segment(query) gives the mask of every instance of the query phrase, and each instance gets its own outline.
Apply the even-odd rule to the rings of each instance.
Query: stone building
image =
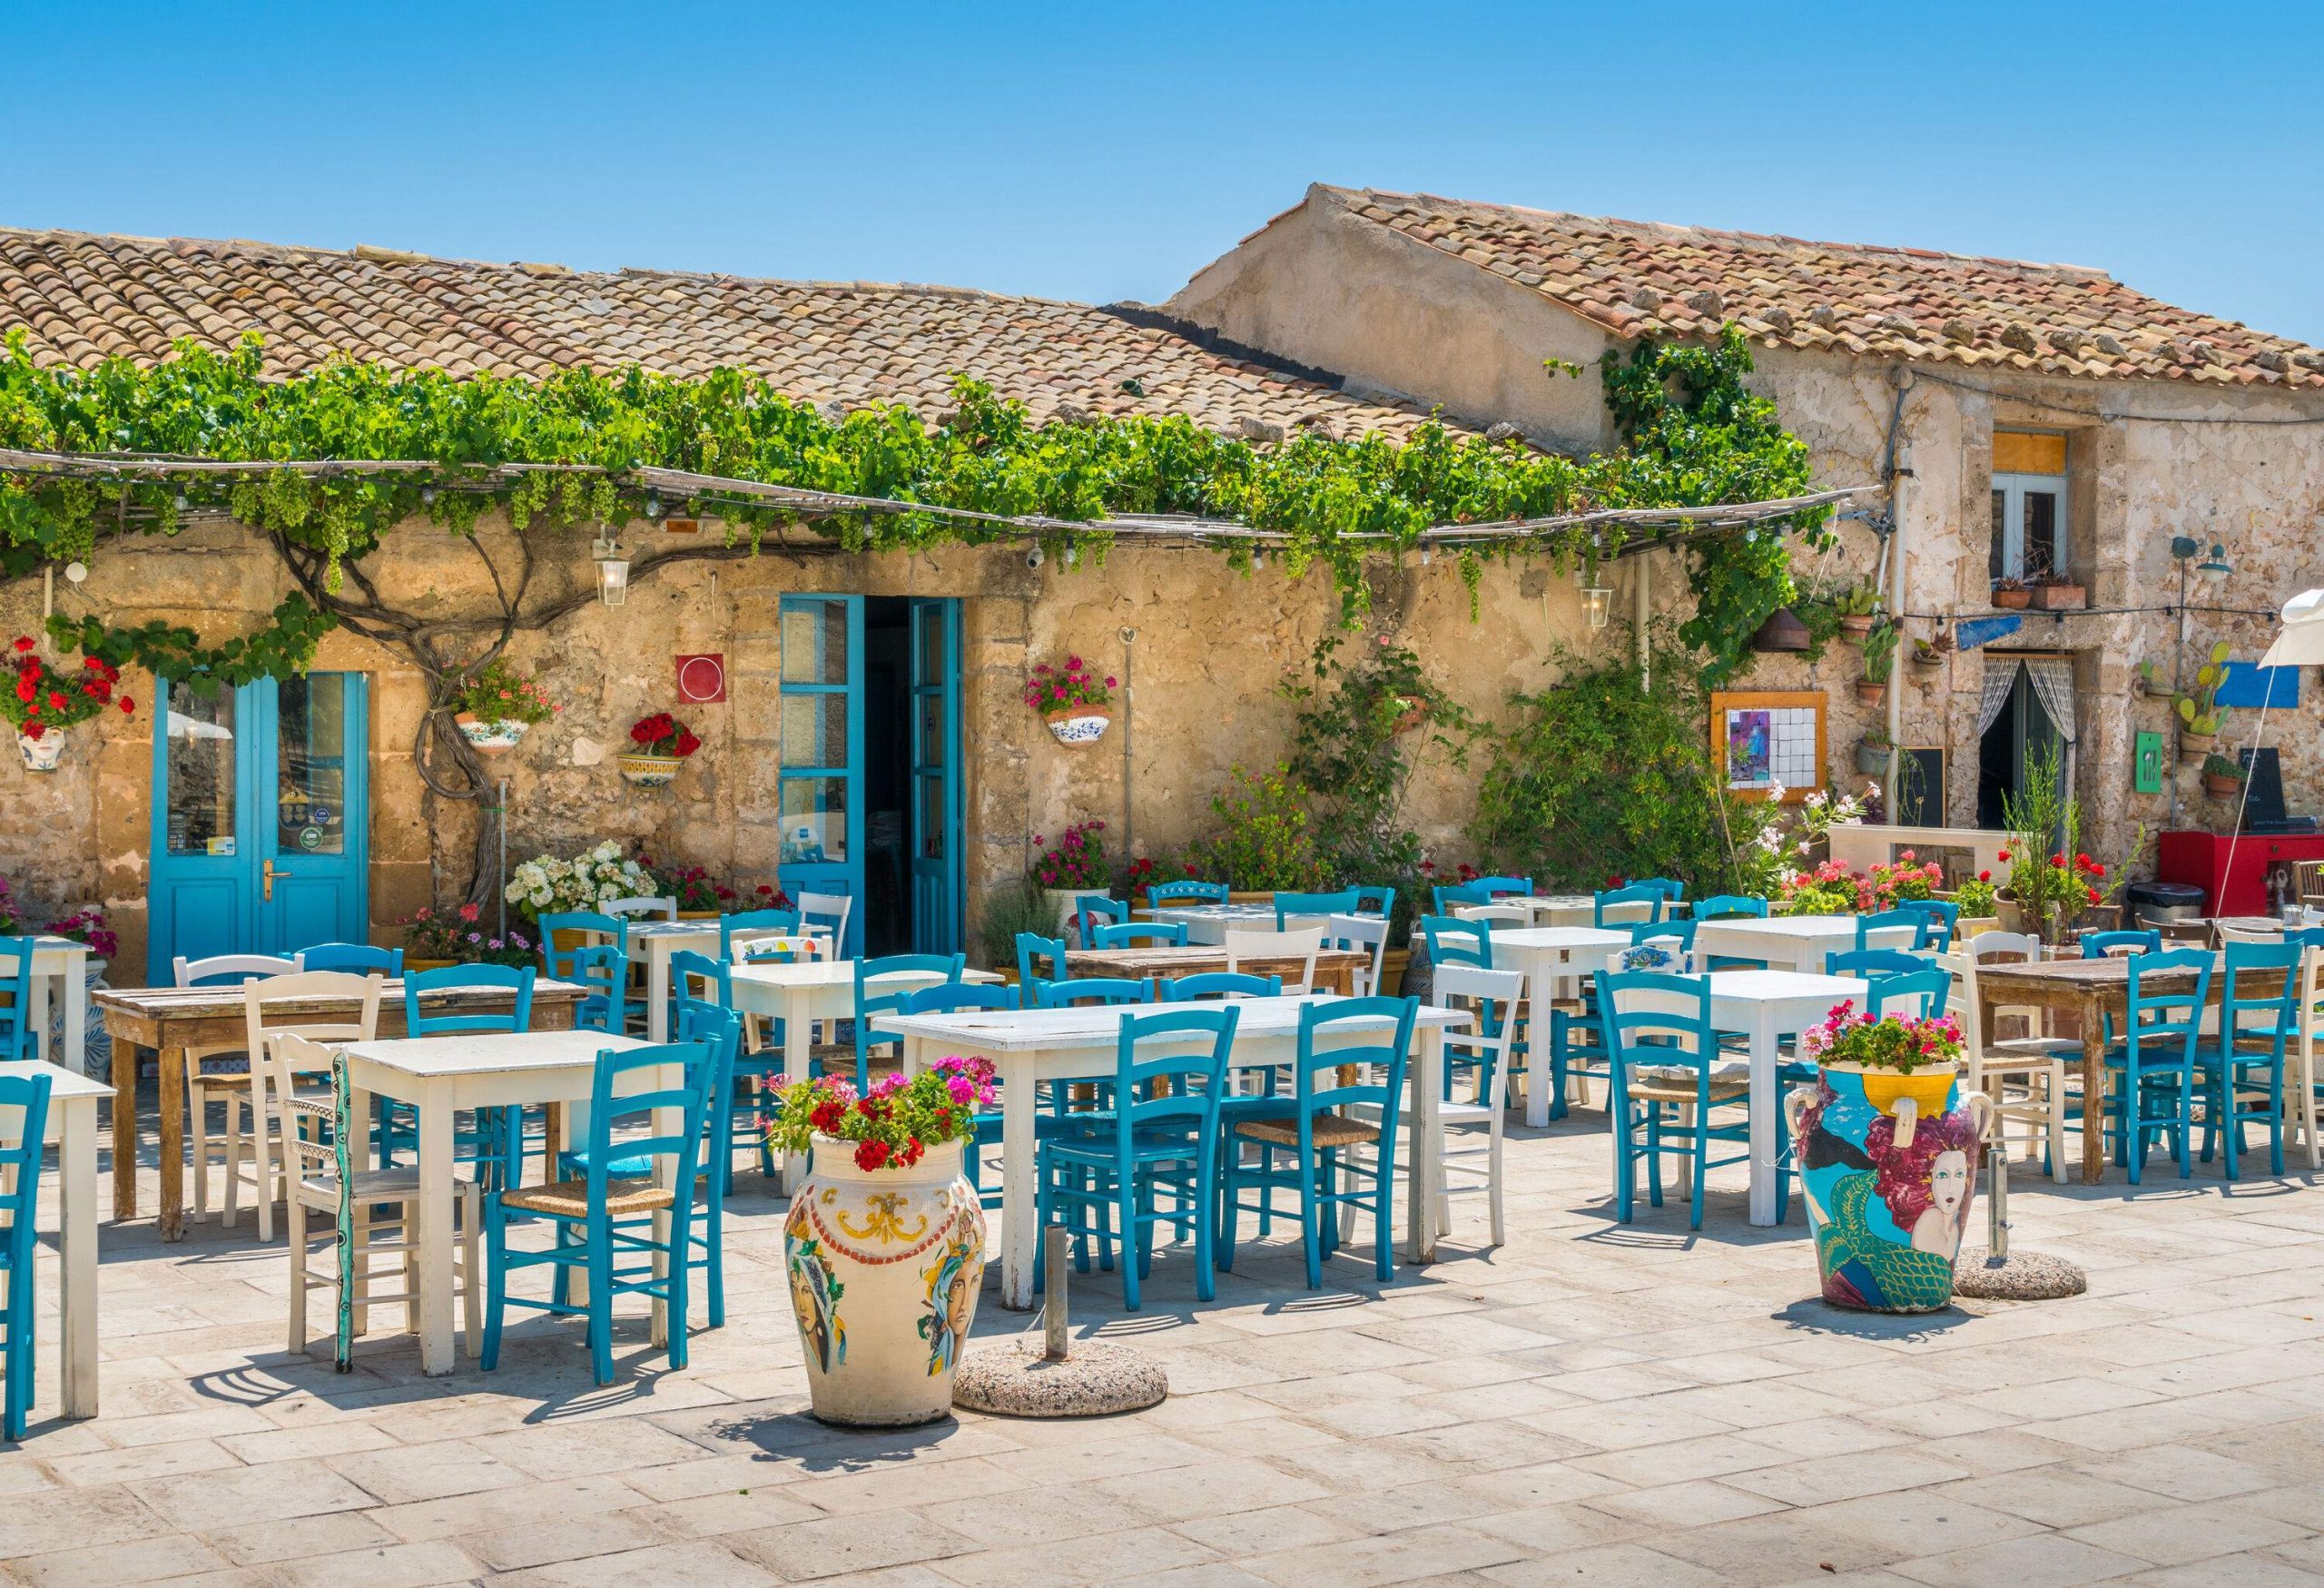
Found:
[[[1944,821],[1960,828],[1994,824],[2001,791],[2023,776],[2027,745],[2067,736],[2073,785],[2093,816],[2093,849],[2119,853],[2139,826],[2225,827],[2227,810],[2202,799],[2193,772],[2171,769],[2169,705],[2134,691],[2136,665],[2152,660],[2170,680],[2188,605],[2187,670],[2219,640],[2247,663],[2266,648],[2281,602],[2324,581],[2324,352],[2155,301],[2094,270],[1621,221],[1320,185],[1193,279],[1166,307],[1174,317],[1245,346],[1337,371],[1353,387],[1427,401],[1472,421],[1512,420],[1539,443],[1571,451],[1611,443],[1596,361],[1640,338],[1704,339],[1731,321],[1749,335],[1760,389],[1811,450],[1819,483],[1884,481],[1893,447],[1909,469],[1892,499],[1907,634],[1957,630],[1965,641],[1935,667],[1897,665],[1897,745],[1945,750]],[[1849,684],[1857,658],[1840,646],[1814,668],[1797,657],[1764,656],[1745,687],[1825,693],[1834,776],[1882,709],[1860,705]],[[2312,692],[2265,718],[2291,808],[2324,815],[2324,709]],[[1999,614],[1994,583],[2043,568],[2085,587],[2088,611]],[[1873,577],[1879,557],[1876,535],[1856,520],[1830,556],[1800,570],[1836,585]],[[2222,547],[2230,575],[2186,587],[2173,542]],[[2166,761],[2158,792],[2135,789],[2139,734],[2159,735]],[[2250,743],[2258,714],[2230,716],[2223,740]],[[1544,360],[1581,368],[1578,380],[1545,371]]]
[[[394,252],[0,232],[0,316],[43,364],[163,359],[176,338],[222,347],[256,328],[271,373],[297,373],[336,353],[462,374],[532,375],[635,362],[681,376],[738,364],[816,402],[948,408],[955,371],[986,381],[1037,415],[1171,413],[1259,439],[1309,426],[1405,435],[1433,407],[1462,427],[1512,423],[1541,446],[1581,450],[1611,442],[1591,360],[1635,336],[1698,337],[1731,320],[1751,334],[1764,382],[1831,484],[1880,481],[1901,369],[1914,372],[1897,428],[1914,471],[1897,504],[1912,628],[1985,613],[1992,565],[2031,537],[2089,587],[2093,614],[2044,616],[1927,675],[1900,667],[1903,743],[1949,748],[1948,818],[1975,824],[1984,678],[2004,655],[2063,656],[2073,670],[2077,782],[2110,842],[2167,802],[2131,792],[2131,735],[2162,728],[2162,707],[2130,698],[2130,664],[2171,657],[2174,533],[2223,543],[2237,570],[2212,604],[2255,615],[2324,576],[2324,452],[2307,420],[2324,417],[2324,371],[2309,350],[2157,304],[2089,271],[1629,224],[1320,189],[1194,280],[1166,309],[1099,308],[946,289],[469,263]],[[862,893],[875,948],[956,936],[978,897],[1023,866],[1030,839],[1091,817],[1144,852],[1198,834],[1228,770],[1282,754],[1292,707],[1281,694],[1338,616],[1328,578],[1230,569],[1216,551],[1119,546],[1102,564],[1031,566],[1021,544],[861,557],[829,549],[684,565],[511,646],[565,708],[495,766],[507,778],[509,860],[615,838],[753,883],[797,869],[802,828]],[[397,656],[344,631],[324,641],[316,679],[78,729],[62,770],[0,778],[0,873],[43,902],[102,901],[123,932],[121,981],[182,951],[272,947],[330,922],[392,942],[398,919],[468,886],[478,812],[427,791],[413,764],[424,686]],[[1550,654],[1626,643],[1587,629],[1574,582],[1526,565],[1489,569],[1476,601],[1443,558],[1382,575],[1374,619],[1442,667],[1442,683],[1485,715],[1547,680]],[[0,594],[1,636],[37,633],[43,609],[190,624],[211,641],[254,628],[291,586],[272,548],[242,527],[213,522],[172,536],[106,538],[84,584],[18,582]],[[381,587],[447,611],[484,589],[513,532],[487,521],[473,546],[424,522],[400,528],[370,564]],[[1059,746],[1018,696],[1029,666],[1076,652],[1135,682],[1129,719],[1090,749]],[[705,743],[672,789],[635,789],[612,765],[632,720],[675,708]],[[1749,688],[1827,688],[1836,775],[1865,724],[1841,650],[1817,669],[1767,657]],[[1413,787],[1414,822],[1447,859],[1462,858],[1467,780],[1427,767]],[[595,578],[586,538],[531,532],[537,582],[582,592]],[[2294,789],[2315,787],[2317,706],[2270,719]],[[1664,552],[1629,562],[1617,582],[1668,607],[1685,586]],[[2199,612],[2192,633],[2255,656],[2268,630],[2258,616]],[[724,699],[682,701],[676,658],[721,657]],[[942,766],[911,749],[915,711],[941,715],[955,732]],[[1873,539],[1851,525],[1824,575],[1868,577]],[[2004,706],[2004,729],[2025,733],[2027,686]],[[718,524],[671,522],[654,533],[720,538]]]

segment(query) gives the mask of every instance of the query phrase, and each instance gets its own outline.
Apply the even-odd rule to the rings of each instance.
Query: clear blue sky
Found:
[[[760,275],[939,281],[1085,300],[1159,299],[1318,179],[1598,213],[2093,264],[2165,300],[2324,343],[2324,133],[2299,82],[2324,52],[2324,7],[2231,5],[443,5],[20,4],[9,8],[6,130],[0,133],[0,223],[349,246],[362,242],[457,256],[706,269]]]

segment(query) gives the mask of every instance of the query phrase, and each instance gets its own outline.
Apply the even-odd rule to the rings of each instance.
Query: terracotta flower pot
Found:
[[[2028,608],[2032,604],[2033,593],[2025,589],[1996,589],[1992,592],[1991,598],[1994,606],[1998,609],[2010,610],[2021,610]]]
[[[2201,780],[2204,792],[2208,797],[2217,801],[2231,802],[2239,796],[2243,787],[2241,779],[2222,774],[2204,774]]]
[[[1876,624],[1876,616],[1868,614],[1843,616],[1839,620],[1838,626],[1839,632],[1844,637],[1859,643],[1868,636]]]
[[[2181,765],[2198,765],[2211,754],[2215,742],[2216,735],[2196,733],[2181,728],[2178,737],[2178,756]]]
[[[1971,1092],[1961,1108],[1953,1107],[1959,1069],[1950,1066],[1905,1074],[1838,1062],[1822,1067],[1815,1087],[1797,1089],[1786,1100],[1801,1163],[1800,1183],[1816,1246],[1824,1300],[1837,1307],[1886,1312],[1926,1312],[1945,1307],[1953,1297],[1953,1265],[1974,1202],[1980,1144],[1992,1103],[1983,1093]]]
[[[1856,681],[1856,691],[1858,700],[1867,705],[1878,705],[1885,700],[1887,686],[1886,682],[1865,678]]]
[[[2087,606],[2086,588],[2079,585],[2053,584],[2041,587],[2030,592],[2034,598],[2034,605],[2041,610],[2059,611],[2085,609]]]
[[[950,1415],[954,1370],[970,1332],[982,1277],[986,1225],[979,1197],[961,1174],[962,1149],[958,1141],[929,1149],[919,1164],[907,1168],[860,1169],[850,1143],[819,1137],[784,1225],[785,1267],[816,1418],[845,1426],[900,1426],[931,1422]]]
[[[1061,745],[1078,747],[1095,744],[1102,737],[1110,722],[1110,715],[1101,707],[1083,705],[1065,708],[1045,714],[1043,717],[1053,735]]]
[[[529,730],[529,724],[508,719],[483,719],[473,714],[464,712],[456,715],[454,721],[472,746],[483,754],[500,754],[515,747]]]

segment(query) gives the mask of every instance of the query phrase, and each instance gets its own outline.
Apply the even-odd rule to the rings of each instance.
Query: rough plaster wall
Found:
[[[1535,294],[1510,288],[1478,267],[1349,214],[1334,202],[1314,197],[1201,271],[1166,306],[1168,311],[1237,341],[1433,404],[1481,427],[1507,419],[1555,449],[1587,452],[1611,444],[1595,360],[1610,344],[1604,333]],[[1580,380],[1547,372],[1541,361],[1551,357],[1585,367]]]

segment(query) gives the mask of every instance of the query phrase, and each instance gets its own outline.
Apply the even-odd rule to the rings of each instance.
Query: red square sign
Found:
[[[681,655],[675,658],[676,686],[681,704],[706,704],[724,703],[726,699],[726,685],[723,654]]]

